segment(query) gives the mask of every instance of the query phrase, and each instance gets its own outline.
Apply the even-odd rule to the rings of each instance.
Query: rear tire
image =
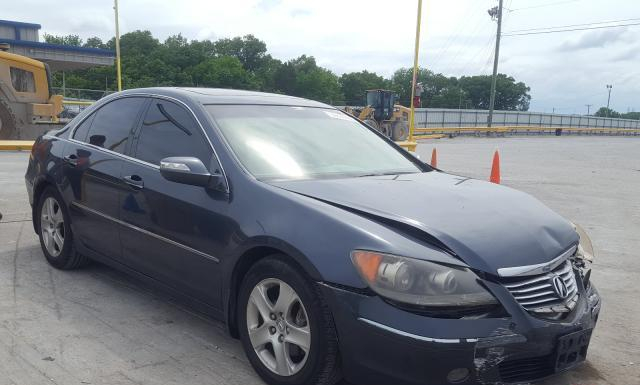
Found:
[[[238,329],[245,352],[254,369],[264,381],[271,385],[334,385],[340,378],[338,344],[333,318],[317,287],[296,268],[289,264],[283,255],[273,255],[257,262],[247,273],[240,286],[237,310]]]
[[[70,217],[66,206],[61,196],[53,187],[50,186],[45,188],[39,199],[35,219],[37,222],[37,228],[43,253],[49,264],[57,269],[68,270],[76,269],[85,265],[89,262],[88,258],[78,253],[73,244],[73,235],[70,226]]]

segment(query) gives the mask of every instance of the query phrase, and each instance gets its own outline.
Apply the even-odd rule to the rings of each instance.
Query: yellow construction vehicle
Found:
[[[45,131],[41,124],[58,124],[58,115],[63,111],[63,95],[52,95],[50,72],[45,63],[23,56],[7,52],[8,44],[0,44],[0,139],[33,139]]]
[[[396,103],[398,97],[393,91],[380,89],[366,90],[366,107],[346,107],[345,111],[351,114],[395,141],[403,141],[407,139],[409,132],[409,123],[410,109]]]

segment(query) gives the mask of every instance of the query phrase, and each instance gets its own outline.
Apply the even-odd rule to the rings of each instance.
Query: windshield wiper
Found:
[[[361,177],[365,177],[382,176],[394,175],[409,174],[414,173],[415,172],[411,172],[405,171],[403,172],[394,172],[380,173],[376,173],[362,174],[355,176],[359,178]]]

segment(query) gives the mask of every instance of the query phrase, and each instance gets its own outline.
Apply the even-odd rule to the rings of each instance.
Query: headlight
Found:
[[[593,262],[594,256],[594,249],[590,238],[582,227],[576,224],[573,224],[576,231],[580,237],[580,241],[578,247],[577,254],[585,260],[589,262]]]
[[[362,250],[356,250],[351,253],[352,260],[360,275],[374,292],[388,299],[410,305],[430,307],[475,306],[498,304],[496,299],[480,284],[476,275],[468,269],[460,267],[448,266],[421,260]]]
[[[591,268],[594,258],[594,249],[590,238],[582,227],[576,224],[573,224],[575,231],[579,234],[580,239],[574,260],[574,264],[579,270],[583,280],[584,286],[588,289],[591,287],[590,282]]]

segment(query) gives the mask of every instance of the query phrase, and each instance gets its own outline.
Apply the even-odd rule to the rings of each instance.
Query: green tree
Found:
[[[401,104],[410,105],[412,78],[412,68],[400,68],[389,80],[369,71],[346,73],[339,77],[327,69],[319,66],[313,57],[304,55],[283,63],[269,54],[265,43],[252,35],[216,40],[190,41],[180,34],[171,36],[161,42],[148,31],[137,30],[121,36],[122,74],[124,88],[159,86],[201,86],[252,89],[288,94],[336,104],[359,104],[363,102],[365,90],[379,88],[392,89],[399,95]],[[468,107],[477,108],[488,108],[491,76],[476,76],[457,78],[434,73],[426,68],[419,68],[418,81],[423,83],[422,106],[448,108]],[[116,88],[115,66],[69,71],[65,73],[66,87],[102,90]],[[498,78],[496,102],[496,109],[521,110],[528,109],[530,99],[528,86],[502,74]],[[84,43],[77,35],[57,36],[44,34],[45,40],[53,43],[115,50],[115,38],[106,41],[93,36]],[[60,87],[63,83],[61,73],[55,73],[53,77],[54,86]]]
[[[471,107],[471,103],[465,90],[455,84],[442,89],[439,93],[433,96],[428,102],[428,107],[439,108],[451,108],[455,109],[462,108],[462,109]]]
[[[82,39],[77,35],[71,35],[61,36],[53,35],[45,33],[43,36],[45,43],[56,44],[74,46],[78,47],[82,46]]]
[[[436,74],[425,68],[418,68],[417,81],[423,85],[423,92],[421,95],[421,107],[458,108],[460,92],[458,81],[455,77],[447,77],[441,74]],[[408,106],[410,105],[412,81],[413,77],[413,69],[409,68],[401,68],[395,72],[391,79],[392,87],[399,95],[401,104]]]
[[[233,56],[239,59],[245,69],[252,72],[257,71],[268,59],[266,44],[262,41],[249,34],[242,37],[236,37],[232,39],[226,38],[218,40],[214,44],[215,53],[219,56]]]
[[[304,55],[285,63],[277,69],[274,75],[274,83],[275,91],[290,95],[303,97],[329,103],[336,103],[344,101],[344,97],[341,91],[337,76],[330,71],[321,67],[317,66],[315,59],[312,57]]]
[[[256,80],[260,91],[275,92],[277,91],[275,84],[275,75],[282,66],[283,65],[281,61],[277,59],[272,58],[271,55],[267,55],[262,64],[255,72]]]
[[[630,112],[622,114],[621,117],[626,119],[639,120],[640,120],[640,112],[637,112],[633,111],[635,112]]]
[[[516,82],[514,78],[500,73],[497,78],[496,88],[495,107],[496,110],[511,110],[528,111],[531,98],[529,94],[530,88],[526,86],[523,82]],[[488,109],[490,101],[490,93],[492,77],[487,75],[481,75],[477,76],[463,76],[459,81],[460,86],[464,91],[473,108],[482,109]]]
[[[618,118],[622,117],[620,113],[610,108],[604,107],[600,107],[596,112],[594,115],[598,117],[603,117]]]
[[[342,93],[343,93],[346,105],[360,105],[364,104],[365,95],[365,91],[371,89],[385,89],[390,86],[390,82],[382,77],[373,72],[365,71],[346,73],[340,77],[339,81]]]
[[[137,57],[144,55],[148,55],[152,53],[160,47],[160,42],[152,36],[151,32],[147,30],[143,31],[138,30],[124,34],[120,38],[120,44],[121,54],[124,60],[126,56]]]
[[[398,95],[400,99],[400,103],[406,106],[410,106],[411,95],[412,93],[411,86],[412,88],[413,68],[402,68],[395,71],[391,78],[391,87]],[[434,77],[433,72],[425,68],[418,68],[417,82],[427,85],[434,82],[429,81]],[[425,92],[420,96],[425,100],[431,97],[425,88]],[[423,106],[429,106],[428,104],[423,102]]]
[[[96,48],[105,49],[109,49],[107,44],[102,41],[103,40],[98,37],[92,37],[87,39],[87,40],[83,45],[83,47]]]
[[[255,87],[255,82],[252,75],[243,68],[242,64],[238,58],[229,56],[221,56],[223,57],[211,58],[206,60],[197,65],[193,68],[193,79],[196,86],[200,86],[224,88],[251,89]]]

